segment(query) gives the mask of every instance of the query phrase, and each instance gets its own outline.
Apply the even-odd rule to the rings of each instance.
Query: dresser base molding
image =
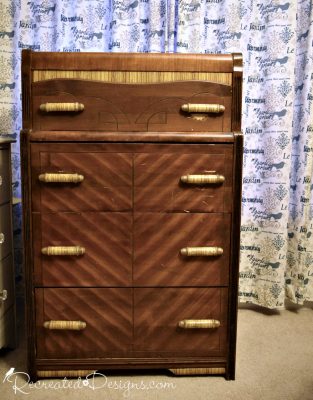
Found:
[[[95,372],[101,373],[106,376],[106,372],[112,373],[116,373],[122,370],[124,375],[128,370],[131,374],[135,371],[159,370],[164,372],[169,371],[173,374],[179,376],[206,375],[219,375],[224,376],[227,380],[234,379],[227,369],[227,360],[223,357],[199,358],[194,357],[186,358],[164,358],[163,360],[152,358],[125,358],[91,359],[68,359],[64,360],[50,359],[38,359],[36,363],[36,367],[31,376],[32,382],[38,379],[51,378],[62,378],[66,377],[71,378],[80,377],[84,377]]]
[[[95,370],[37,370],[37,378],[71,378],[86,377],[91,374],[95,373]],[[225,375],[226,369],[222,367],[212,367],[210,368],[178,368],[170,369],[168,370],[176,376],[185,376],[206,375]]]

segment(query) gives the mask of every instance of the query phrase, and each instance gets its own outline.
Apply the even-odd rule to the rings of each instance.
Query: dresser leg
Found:
[[[175,375],[183,376],[198,375],[220,375],[225,374],[225,368],[221,367],[212,367],[210,368],[184,368],[170,369],[171,372]]]

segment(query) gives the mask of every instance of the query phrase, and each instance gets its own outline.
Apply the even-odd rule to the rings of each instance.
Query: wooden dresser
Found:
[[[235,361],[242,160],[241,107],[242,55],[188,55],[178,54],[38,53],[25,50],[22,59],[23,99],[23,129],[21,135],[27,304],[27,326],[29,342],[29,371],[33,379],[52,376],[79,376],[94,370],[119,369],[170,369],[175,375],[218,374],[230,379],[235,378]]]
[[[0,138],[0,348],[14,348],[16,345],[16,319],[15,296],[15,276],[13,250],[12,208],[12,191],[11,168],[11,151],[10,147],[13,140],[10,139]]]

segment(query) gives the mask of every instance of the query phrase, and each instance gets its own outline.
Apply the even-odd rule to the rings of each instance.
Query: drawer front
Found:
[[[150,211],[181,211],[188,212],[192,211],[207,212],[226,212],[231,210],[232,184],[232,146],[218,145],[207,146],[189,145],[170,147],[164,149],[160,146],[156,146],[154,152],[151,146],[151,152],[136,154],[134,160],[134,196],[135,210]],[[210,183],[204,184],[192,182],[183,182],[183,177],[196,175],[201,177],[214,176],[223,177],[219,183]]]
[[[132,247],[131,240],[132,216],[128,213],[107,213],[85,212],[81,213],[68,212],[62,213],[33,214],[34,250],[35,282],[40,285],[54,286],[131,286],[132,264]],[[75,252],[69,255],[69,251]]]
[[[0,207],[0,260],[1,260],[9,255],[12,251],[12,244],[11,211],[10,204],[8,203],[1,206]]]
[[[34,130],[58,130],[71,131],[75,130],[102,131],[136,131],[147,132],[151,131],[204,132],[229,132],[231,128],[231,86],[216,83],[196,81],[149,84],[117,84],[70,79],[57,80],[59,79],[33,83],[33,124]],[[194,105],[219,105],[217,112],[202,112],[201,106],[191,112],[189,104]],[[67,111],[70,107],[74,111]]]
[[[123,356],[130,349],[132,338],[132,300],[131,289],[71,288],[64,289],[60,288],[35,289],[36,303],[37,349],[37,357],[62,359],[67,358],[96,358],[113,355]],[[65,329],[55,329],[61,326]],[[54,321],[63,321],[61,324]]]
[[[133,273],[135,285],[150,286],[199,286],[228,285],[229,273],[229,263],[230,229],[231,223],[230,214],[218,214],[188,213],[184,214],[178,213],[136,213],[134,217],[134,262]],[[192,255],[182,254],[186,248],[194,249],[199,247],[206,248],[209,254],[205,256],[201,255]],[[211,250],[216,255],[210,255]],[[218,249],[222,249],[222,255]]]
[[[232,183],[233,145],[202,145],[116,144],[92,145],[72,144],[50,145],[32,144],[32,205],[34,211],[130,211],[134,205],[135,210],[144,211],[167,211],[230,212],[232,205]],[[202,183],[183,181],[183,177],[189,177],[219,178],[219,182]],[[61,179],[64,175],[72,179],[81,178],[79,182],[45,182],[44,180]]]
[[[33,145],[32,169],[32,184],[33,188],[32,205],[34,211],[86,211],[93,210],[104,211],[108,210],[119,211],[126,211],[132,208],[132,167],[131,154],[119,154],[79,151],[71,151],[75,146],[69,148],[65,145],[60,151],[40,151],[40,145]],[[73,181],[77,178],[78,182],[49,182],[49,180],[63,180],[64,175]]]
[[[11,169],[10,160],[10,154],[9,149],[0,149],[0,205],[10,200],[11,186],[11,182],[10,173]]]
[[[14,283],[13,259],[12,255],[10,255],[0,262],[0,317],[1,319],[6,312],[15,302]]]
[[[169,353],[173,353],[177,356],[182,355],[199,356],[222,355],[226,354],[227,320],[227,288],[176,288],[143,288],[134,290],[134,345],[137,350],[148,352],[156,352],[165,356]],[[178,326],[181,321],[190,320],[209,320],[218,320],[221,326],[214,328],[195,328],[189,329]]]

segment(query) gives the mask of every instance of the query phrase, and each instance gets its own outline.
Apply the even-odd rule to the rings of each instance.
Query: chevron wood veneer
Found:
[[[239,250],[242,152],[241,117],[242,58],[240,54],[218,55],[162,54],[50,53],[25,50],[22,57],[23,125],[21,136],[28,347],[28,371],[33,381],[39,378],[83,376],[94,370],[145,369],[168,369],[179,375],[218,374],[228,379],[235,379],[236,327]]]

